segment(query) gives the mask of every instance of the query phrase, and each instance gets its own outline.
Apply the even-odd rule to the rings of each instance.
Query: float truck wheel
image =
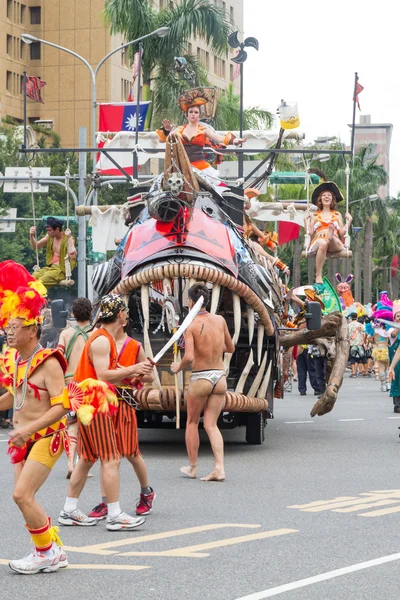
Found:
[[[247,413],[246,432],[246,443],[253,445],[260,445],[264,442],[265,438],[265,434],[264,430],[265,424],[263,413]]]

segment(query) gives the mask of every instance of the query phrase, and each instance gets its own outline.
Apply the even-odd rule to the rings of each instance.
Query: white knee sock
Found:
[[[119,515],[122,511],[121,510],[119,501],[112,503],[108,503],[108,516],[110,519],[114,519],[119,516]]]
[[[65,512],[69,513],[77,509],[78,503],[78,498],[75,498],[67,497],[65,502],[64,509]]]

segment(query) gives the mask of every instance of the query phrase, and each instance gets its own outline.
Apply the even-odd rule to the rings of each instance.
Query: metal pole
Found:
[[[96,126],[97,98],[96,81],[95,77],[92,77],[92,147],[95,148],[96,146]],[[93,161],[92,170],[94,174],[96,171],[96,153],[93,153]]]
[[[351,148],[351,152],[354,160],[355,150],[355,128],[356,108],[357,86],[358,78],[358,74],[356,71],[355,76],[354,86],[353,107],[353,112],[352,127]]]
[[[141,41],[139,44],[138,77],[137,75],[137,90],[136,113],[135,140],[135,144],[136,148],[133,155],[133,176],[136,180],[138,177],[138,170],[139,172],[138,163],[138,153],[137,148],[139,140],[139,125],[140,103],[140,93],[141,79],[142,57],[143,45]]]
[[[86,297],[86,218],[79,218],[78,235],[78,254],[77,258],[78,266],[78,297]],[[79,199],[79,204],[84,204],[86,192],[85,186],[86,170],[86,155],[83,153],[79,153],[79,191],[78,195]],[[79,130],[79,146],[84,149],[86,145],[86,128],[82,126]]]
[[[24,149],[26,148],[27,144],[27,99],[26,92],[27,74],[25,70],[23,73],[24,90],[23,105],[23,117],[24,121],[23,140],[23,145]]]
[[[243,62],[240,65],[240,135],[239,133],[241,139],[243,136]],[[242,153],[238,156],[238,175],[239,179],[243,178],[244,168],[244,157]]]

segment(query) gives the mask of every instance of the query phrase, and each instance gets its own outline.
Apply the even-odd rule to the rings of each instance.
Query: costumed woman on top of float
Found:
[[[180,137],[192,166],[199,170],[201,175],[207,175],[215,186],[220,183],[218,171],[211,166],[205,159],[204,148],[211,142],[215,144],[234,145],[238,145],[245,142],[246,139],[237,138],[229,131],[225,136],[219,135],[211,128],[205,124],[200,122],[201,112],[201,107],[211,101],[204,88],[197,88],[183,92],[176,101],[189,122],[184,125],[174,127],[168,119],[162,120],[162,129],[155,130],[159,137],[160,141],[165,142],[170,133],[174,133]]]
[[[323,181],[314,190],[312,196],[312,203],[317,206],[318,210],[310,216],[306,214],[305,221],[306,219],[305,228],[311,239],[308,252],[312,253],[316,252],[316,284],[323,284],[322,271],[327,256],[327,252],[339,252],[346,249],[341,239],[346,233],[346,226],[343,225],[342,215],[336,209],[336,203],[342,201],[343,197],[335,182]],[[351,226],[352,216],[347,212],[345,216],[347,228]]]

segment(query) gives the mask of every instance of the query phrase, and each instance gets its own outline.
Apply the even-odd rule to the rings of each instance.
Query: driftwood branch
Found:
[[[338,392],[342,384],[344,374],[348,361],[349,350],[348,327],[345,317],[341,315],[341,322],[337,332],[336,354],[329,377],[326,390],[313,407],[310,413],[311,417],[324,415],[332,410],[336,401]]]
[[[331,337],[335,337],[341,325],[344,318],[340,312],[333,312],[322,319],[321,329],[311,331],[307,329],[298,330],[291,332],[281,332],[280,337],[280,342],[284,349],[290,348],[292,346],[298,345],[311,344],[319,338]]]
[[[290,348],[291,346],[318,343],[324,340],[320,338],[333,338],[335,341],[335,356],[331,358],[328,357],[327,366],[327,377],[328,383],[325,391],[313,407],[310,414],[313,417],[317,415],[321,416],[331,411],[333,408],[337,398],[338,392],[342,384],[344,373],[347,365],[349,352],[348,327],[346,319],[340,312],[334,312],[323,318],[321,328],[314,331],[310,331],[306,329],[289,332],[282,332],[280,342],[284,349]]]

